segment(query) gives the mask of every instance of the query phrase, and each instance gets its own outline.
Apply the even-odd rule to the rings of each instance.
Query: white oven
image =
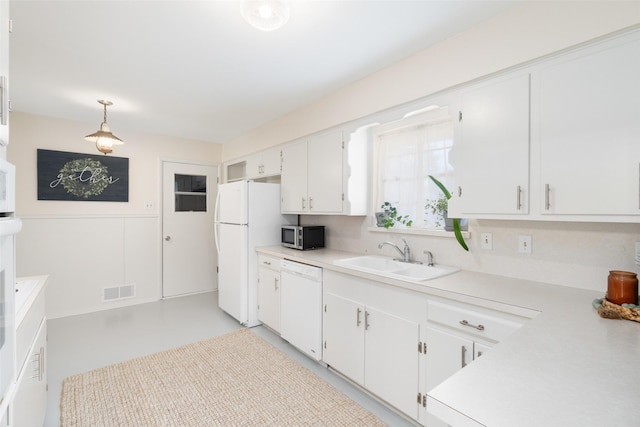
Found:
[[[9,214],[15,212],[15,166],[0,158],[0,217],[5,217]]]
[[[10,395],[15,379],[15,281],[16,277],[15,268],[15,244],[16,234],[21,230],[22,221],[14,216],[15,208],[15,167],[0,157],[0,417],[4,417],[10,400]]]
[[[16,234],[20,231],[22,224],[21,220],[13,217],[0,217],[0,418],[5,413],[9,402],[8,395],[15,380],[15,281],[16,277],[15,270],[15,244]]]

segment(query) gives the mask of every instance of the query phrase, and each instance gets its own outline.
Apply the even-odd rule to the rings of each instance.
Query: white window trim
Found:
[[[402,119],[395,121],[375,126],[372,136],[376,153],[373,157],[372,177],[371,184],[372,182],[371,212],[373,212],[373,224],[376,224],[375,212],[380,212],[380,207],[377,201],[380,181],[378,178],[379,170],[379,163],[377,160],[377,143],[379,136],[385,134],[393,132],[398,132],[404,129],[418,126],[428,122],[440,120],[445,120],[450,118],[449,106],[430,105],[428,107],[408,113]],[[401,226],[388,229],[381,227],[373,226],[368,230],[375,232],[437,236],[440,237],[455,237],[454,233],[443,229],[423,227],[419,226],[405,227]],[[464,231],[463,236],[467,239],[470,235],[468,231]]]

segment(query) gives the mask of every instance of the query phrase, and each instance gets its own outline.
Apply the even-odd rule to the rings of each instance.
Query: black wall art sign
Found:
[[[38,200],[94,201],[128,202],[128,182],[129,158],[112,157],[38,149],[37,154]]]

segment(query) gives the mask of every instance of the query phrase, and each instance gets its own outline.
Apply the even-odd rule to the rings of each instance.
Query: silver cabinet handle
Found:
[[[461,347],[461,366],[463,369],[466,365],[466,360],[465,362],[466,356],[466,352],[467,350],[465,346],[463,344]]]
[[[365,330],[368,330],[369,326],[369,312],[365,310]]]
[[[359,327],[361,323],[360,317],[361,313],[362,310],[359,308],[357,308],[357,313],[356,326]]]
[[[545,184],[545,210],[549,210],[550,208],[550,186],[549,184]]]
[[[309,209],[313,209],[313,200],[310,196],[309,201]]]
[[[33,373],[30,378],[38,381],[42,381],[44,377],[44,372],[45,362],[44,358],[45,356],[45,352],[44,347],[41,347],[38,353],[33,354],[32,363],[36,365],[33,369]]]
[[[462,193],[462,187],[460,186],[458,186],[458,197],[461,197]]]
[[[463,320],[459,322],[459,323],[464,326],[468,326],[474,328],[478,330],[482,331],[486,328],[481,324],[477,325],[470,324],[467,320]]]
[[[306,208],[305,203],[305,199],[303,196],[302,201],[302,209],[305,209]]]
[[[171,237],[169,236],[167,236],[163,239],[166,241],[170,241],[171,239]]]
[[[41,346],[40,351],[40,362],[39,379],[41,382],[44,378],[45,372],[45,348]]]
[[[39,381],[41,376],[40,370],[41,368],[41,363],[40,361],[41,357],[41,353],[39,352],[34,354],[33,354],[31,362],[32,364],[32,374],[30,378],[31,379],[35,379]]]
[[[522,205],[521,200],[522,189],[520,185],[518,185],[517,188],[517,201],[516,210],[520,210],[522,209]]]
[[[280,279],[276,278],[274,280],[274,286],[276,291],[278,290],[278,286],[279,280]]]
[[[270,266],[271,264],[271,262],[269,261],[263,261],[263,264],[268,265]]]

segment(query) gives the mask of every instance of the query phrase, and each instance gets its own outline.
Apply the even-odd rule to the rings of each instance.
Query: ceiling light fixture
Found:
[[[247,22],[256,28],[265,31],[272,31],[280,28],[288,22],[290,15],[290,0],[243,0],[241,4],[241,11],[242,15]]]
[[[125,143],[120,139],[111,133],[110,129],[107,123],[107,106],[113,105],[112,102],[104,100],[98,100],[97,102],[103,105],[104,109],[104,118],[98,131],[92,134],[85,136],[85,140],[95,143],[98,150],[106,155],[113,151],[113,145],[121,145]]]

